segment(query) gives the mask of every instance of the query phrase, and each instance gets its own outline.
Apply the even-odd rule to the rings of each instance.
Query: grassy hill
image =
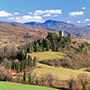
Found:
[[[36,53],[30,53],[30,55],[28,52],[28,56],[29,55],[33,58],[36,57],[40,60],[38,61],[44,60],[51,59],[64,58],[65,56],[65,54],[60,52],[36,52],[38,53],[34,52]]]
[[[86,73],[90,74],[89,72],[85,72],[84,70],[85,68],[77,70],[65,68],[63,67],[56,67],[43,64],[38,63],[38,66],[40,66],[40,68],[35,68],[34,72],[38,72],[37,73],[39,76],[48,72],[52,73],[54,75],[59,76],[57,77],[61,80],[68,80],[71,76],[76,77],[78,76],[76,75],[79,75],[81,73]],[[32,53],[28,53],[28,56],[29,54],[32,58],[37,57],[39,61],[50,59],[64,58],[65,56],[65,54],[60,52],[36,52]]]
[[[30,42],[31,40],[35,40],[45,38],[48,32],[47,30],[32,29],[31,28],[29,29],[15,27],[8,25],[6,25],[0,24],[0,42],[1,40],[0,45],[5,45],[7,43],[8,44],[9,42],[11,46],[11,44],[17,45],[17,44],[21,45],[19,44],[25,44],[26,42]]]
[[[84,70],[86,69],[84,68],[77,70],[69,69],[61,67],[57,67],[45,65],[44,64],[40,64],[38,65],[42,68],[37,68],[33,71],[36,72],[37,72],[38,75],[40,75],[44,74],[48,72],[52,73],[55,77],[55,74],[57,76],[59,80],[67,80],[71,78],[71,76],[75,77],[76,79],[77,75],[79,75],[81,73],[85,73],[90,74],[89,72],[85,72]]]
[[[38,86],[30,85],[21,84],[8,82],[0,82],[0,90],[59,90],[57,89],[56,89],[45,87]]]

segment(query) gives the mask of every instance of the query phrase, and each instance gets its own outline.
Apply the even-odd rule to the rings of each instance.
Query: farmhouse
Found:
[[[12,77],[13,79],[17,77],[17,76],[21,76],[21,74],[17,73],[16,70],[6,69],[2,69],[1,68],[0,73],[4,73],[7,74],[7,75]]]

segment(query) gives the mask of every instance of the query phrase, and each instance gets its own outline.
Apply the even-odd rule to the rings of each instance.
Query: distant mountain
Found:
[[[21,24],[23,23],[11,22],[6,22],[0,21],[0,24],[9,25],[20,28],[35,29],[46,30],[60,32],[58,31],[62,30],[66,33],[71,33],[73,35],[83,38],[90,38],[90,25],[88,26],[83,27],[85,26],[78,26],[68,23],[60,21],[48,20],[43,23],[35,22],[28,22]]]
[[[65,33],[71,33],[73,35],[84,38],[90,38],[90,26],[83,27],[81,26],[77,26],[69,23],[58,21],[50,20],[48,20],[43,23],[31,22],[25,23],[23,24],[29,25],[33,28],[42,29],[46,29],[51,31],[55,31],[59,32],[60,30],[64,30]]]
[[[23,28],[31,28],[30,25],[28,25],[16,22],[8,22],[0,21],[0,24],[9,25],[16,27]]]

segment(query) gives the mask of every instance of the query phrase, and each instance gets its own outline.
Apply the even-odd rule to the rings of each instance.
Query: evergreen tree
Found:
[[[24,81],[26,81],[26,73],[24,69],[23,80]]]
[[[37,66],[36,65],[36,60],[37,62],[36,57],[34,57],[33,62],[33,67]]]
[[[36,52],[40,51],[40,48],[38,42],[36,42],[35,49]]]

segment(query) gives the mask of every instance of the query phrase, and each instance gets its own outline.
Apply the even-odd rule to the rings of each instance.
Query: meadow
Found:
[[[69,77],[73,77],[72,76],[76,78],[80,73],[86,73],[90,74],[89,72],[85,72],[85,70],[84,72],[85,68],[77,70],[65,68],[63,67],[56,67],[43,64],[38,63],[38,66],[41,68],[35,68],[34,72],[38,72],[37,73],[39,77],[41,75],[49,72],[58,77],[58,79],[63,80],[67,80],[71,78]],[[28,53],[28,56],[29,54],[32,58],[37,57],[39,61],[51,59],[55,59],[60,58],[58,59],[64,58],[66,54],[59,52],[36,52],[32,53]]]
[[[34,72],[38,72],[37,73],[39,76],[43,74],[48,73],[48,72],[53,74],[55,76],[60,80],[67,80],[71,78],[72,76],[76,78],[80,73],[85,73],[90,74],[89,72],[85,72],[85,70],[84,72],[85,68],[77,70],[70,69],[61,67],[58,67],[50,66],[42,64],[37,64],[41,67],[39,68],[35,68]]]
[[[28,55],[30,55],[33,59],[34,57],[38,58],[39,61],[44,60],[51,59],[55,59],[60,58],[58,59],[66,57],[65,56],[65,54],[60,52],[51,52],[45,51],[47,52],[38,52],[28,53]]]
[[[59,90],[57,89],[47,87],[43,87],[42,85],[42,87],[40,86],[28,85],[15,83],[9,82],[0,82],[0,90]]]

